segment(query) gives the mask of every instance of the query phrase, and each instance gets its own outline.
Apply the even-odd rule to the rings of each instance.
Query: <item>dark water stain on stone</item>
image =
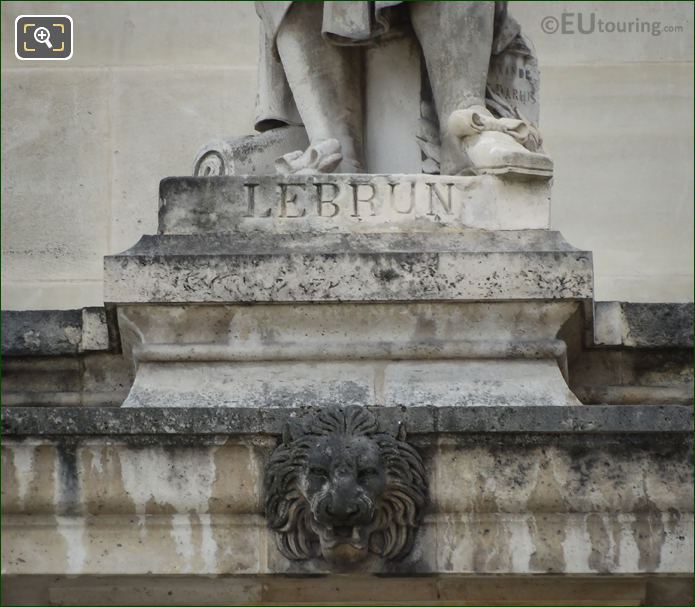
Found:
[[[563,543],[566,537],[565,524],[565,518],[551,515],[537,514],[534,521],[529,525],[535,549],[530,558],[529,564],[532,571],[546,573],[561,573],[565,571],[566,565],[564,556]]]
[[[662,519],[662,514],[654,503],[646,497],[641,497],[636,503],[634,508],[636,519],[631,525],[636,543],[639,551],[639,557],[638,566],[641,571],[654,571],[659,567],[661,559],[661,552],[666,536],[666,531]]]
[[[417,316],[414,339],[432,339],[436,337],[436,321],[432,318],[427,318],[421,315]]]
[[[57,502],[58,511],[67,515],[75,515],[79,514],[80,495],[77,465],[77,444],[71,441],[58,443],[56,448],[58,467],[58,474],[57,481],[59,490],[57,498]]]
[[[602,515],[598,513],[591,513],[587,516],[586,523],[587,530],[590,540],[591,552],[589,556],[589,565],[591,569],[600,573],[610,573],[614,567],[614,562],[609,535],[610,531],[604,523]]]
[[[388,269],[381,270],[377,273],[377,277],[380,281],[385,282],[390,282],[396,279],[400,276],[397,272],[390,268],[386,268]]]
[[[499,570],[509,567],[510,556],[508,550],[504,550],[502,547],[507,546],[508,542],[505,536],[506,532],[502,525],[499,525],[492,521],[485,523],[481,521],[477,527],[475,534],[475,546],[473,554],[473,567],[474,571],[482,573]]]

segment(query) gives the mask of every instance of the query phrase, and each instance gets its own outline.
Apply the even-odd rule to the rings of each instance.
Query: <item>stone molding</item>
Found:
[[[429,301],[588,300],[593,297],[592,253],[571,247],[558,232],[544,230],[502,231],[469,230],[464,233],[409,234],[267,234],[261,239],[251,233],[144,236],[134,247],[120,254],[105,257],[104,299],[107,304],[156,303],[192,303],[362,301]]]
[[[616,302],[595,302],[594,344],[602,346],[620,346],[628,348],[693,348],[693,303],[650,303]]]
[[[691,436],[693,428],[692,407],[678,405],[593,405],[578,407],[533,406],[479,407],[369,407],[384,427],[396,428],[399,421],[407,425],[409,435],[440,433],[501,435],[516,434],[602,435],[607,434],[662,434]],[[7,437],[46,436],[146,436],[157,437],[187,435],[282,435],[284,424],[311,409],[273,408],[141,408],[51,407],[8,407],[1,410],[2,432]]]
[[[2,311],[1,321],[2,325],[2,352],[4,356],[49,356],[78,354],[84,352],[104,351],[111,349],[111,345],[105,309],[100,307],[89,307],[75,310],[50,310]]]
[[[105,309],[97,306],[74,310],[50,310],[2,311],[2,354],[9,357],[70,355],[86,351],[114,351],[113,347],[105,338],[108,332]],[[693,344],[693,303],[643,303],[608,301],[595,302],[595,316],[596,322],[594,347],[615,346],[632,349],[653,348],[691,348]]]

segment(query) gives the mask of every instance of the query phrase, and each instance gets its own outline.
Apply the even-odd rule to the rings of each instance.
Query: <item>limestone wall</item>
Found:
[[[413,550],[403,561],[367,563],[360,573],[413,574],[606,574],[683,576],[692,571],[692,491],[690,467],[689,412],[686,407],[600,407],[584,407],[581,414],[548,411],[554,407],[516,407],[503,414],[492,408],[453,407],[434,417],[426,408],[410,407],[406,421],[410,439],[424,457],[430,501]],[[51,408],[46,416],[24,407],[4,410],[3,479],[3,573],[10,575],[115,575],[164,574],[235,575],[328,573],[331,569],[322,561],[287,561],[280,554],[262,516],[261,469],[275,443],[278,430],[297,409],[266,409],[262,415],[227,409],[227,414],[204,409],[152,410],[134,416],[130,410]],[[378,407],[384,424],[389,414],[403,420],[402,409]]]
[[[257,57],[257,22],[252,3],[6,2],[2,3],[2,196],[3,309],[74,308],[102,304],[102,256],[131,247],[142,234],[156,231],[157,187],[160,176],[190,174],[195,151],[215,136],[251,133]],[[693,298],[692,63],[693,12],[690,3],[515,2],[511,9],[537,47],[542,69],[542,125],[547,147],[557,163],[551,223],[577,247],[594,251],[597,300],[684,301]],[[17,14],[71,14],[75,24],[75,53],[68,62],[21,62],[14,57],[13,28]],[[594,23],[594,33],[579,34],[579,13],[585,32]],[[633,32],[604,31],[631,27]]]

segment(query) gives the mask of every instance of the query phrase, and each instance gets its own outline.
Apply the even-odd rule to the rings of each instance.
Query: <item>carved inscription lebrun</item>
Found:
[[[287,559],[300,560],[322,557],[335,564],[350,565],[364,560],[370,553],[386,559],[399,559],[410,553],[426,502],[427,488],[424,467],[419,453],[406,441],[403,428],[395,435],[380,430],[376,417],[365,407],[352,406],[319,410],[301,421],[288,425],[283,435],[282,444],[275,449],[267,463],[264,482],[266,515],[270,527],[274,530],[279,550]]]
[[[230,204],[243,205],[238,211],[241,217],[250,218],[296,219],[314,217],[329,219],[339,217],[356,220],[384,216],[422,216],[437,221],[442,221],[462,215],[463,195],[454,183],[409,181],[390,182],[334,181],[324,180],[319,181],[283,182],[275,184],[272,190],[263,188],[260,183],[250,181],[239,185],[245,189],[245,196],[230,200]]]

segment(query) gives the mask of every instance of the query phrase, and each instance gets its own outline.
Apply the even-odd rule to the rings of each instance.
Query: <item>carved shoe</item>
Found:
[[[486,174],[516,173],[546,177],[552,176],[553,166],[552,160],[546,155],[540,152],[530,150],[538,145],[538,134],[535,128],[522,120],[507,118],[496,118],[485,108],[477,106],[464,110],[458,110],[452,113],[449,119],[443,149],[454,147],[457,139],[460,147],[459,158],[455,162],[458,174],[469,174],[473,175]],[[442,166],[442,173],[445,174],[446,167]]]
[[[332,172],[342,161],[341,147],[338,139],[325,139],[310,145],[304,152],[296,151],[284,155],[275,162],[276,172],[281,175],[307,175]]]

